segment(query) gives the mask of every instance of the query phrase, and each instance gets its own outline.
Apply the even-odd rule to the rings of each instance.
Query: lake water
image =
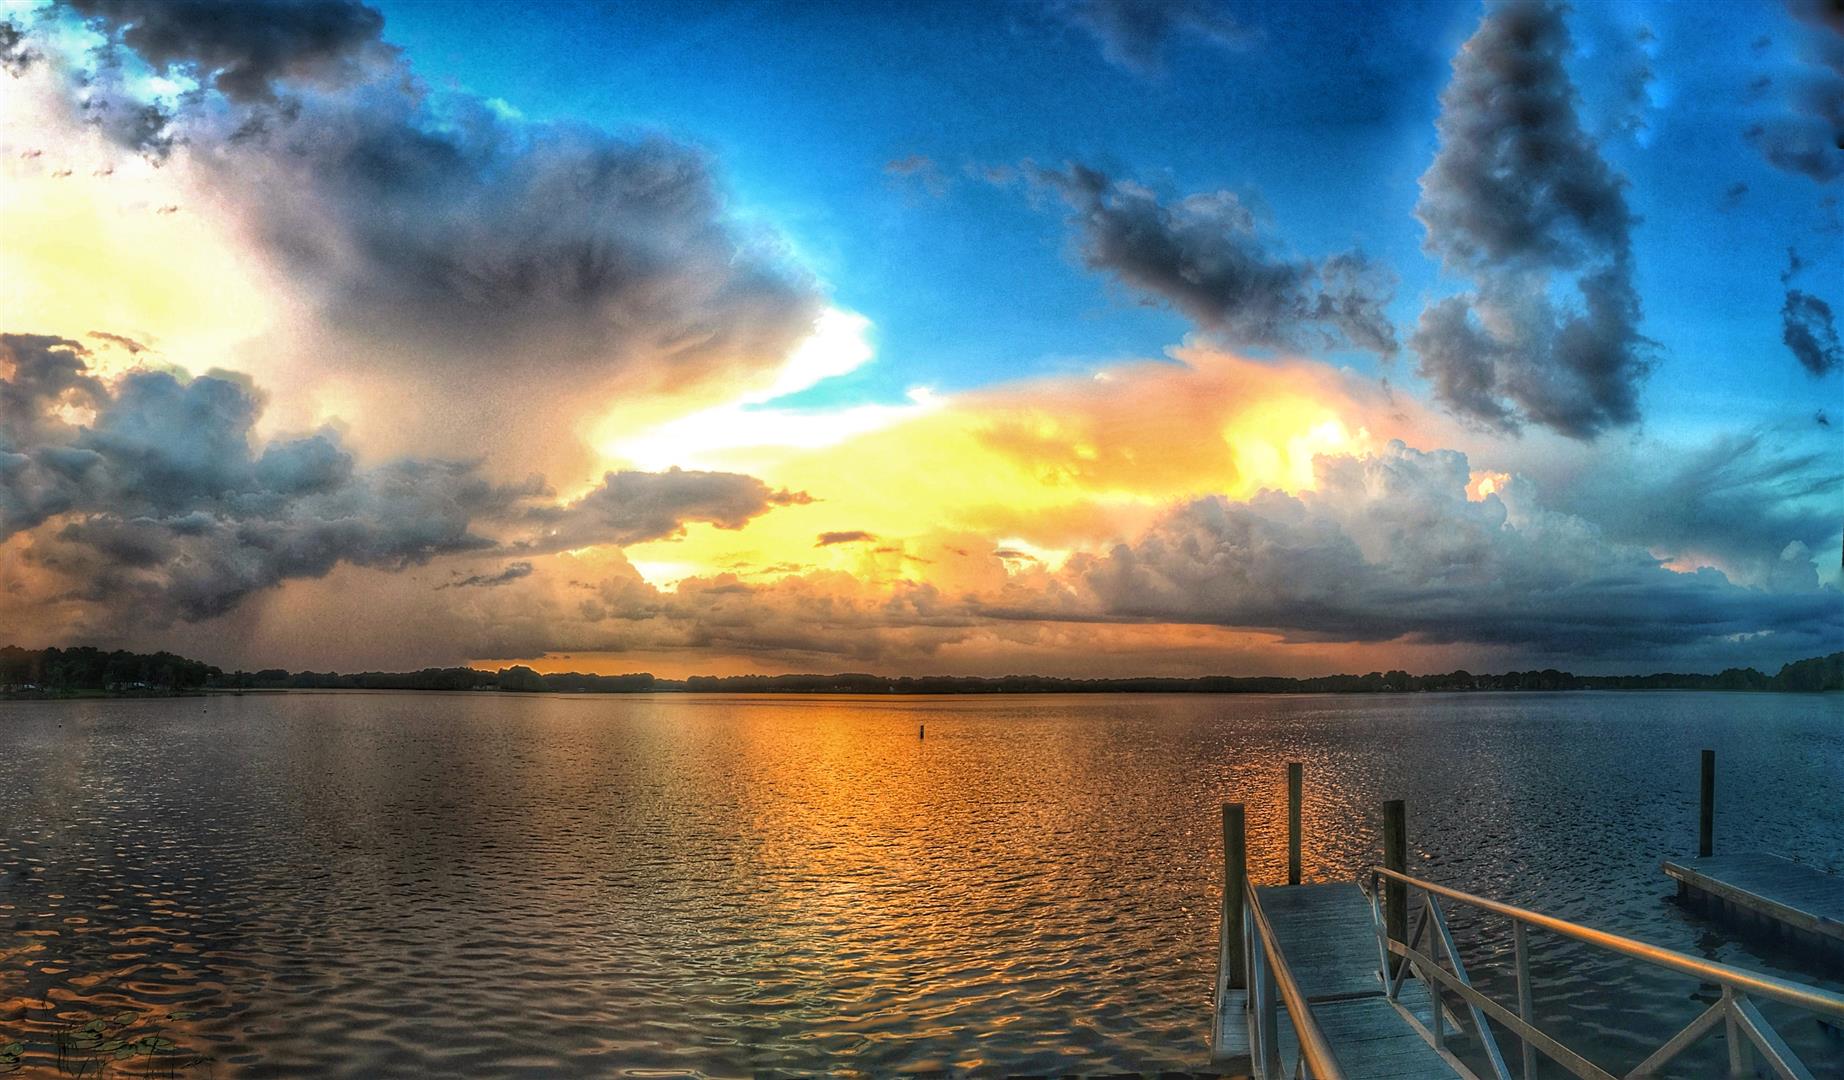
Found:
[[[49,1072],[60,1031],[70,1054],[150,1031],[212,1061],[179,1072],[220,1077],[895,1074],[1199,1069],[1206,1065],[1221,871],[1219,803],[1247,802],[1253,879],[1273,883],[1284,875],[1284,762],[1306,763],[1306,876],[1348,880],[1379,855],[1379,801],[1408,800],[1412,857],[1424,876],[1715,959],[1810,979],[1789,958],[1738,943],[1672,904],[1659,859],[1694,852],[1699,747],[1719,754],[1718,850],[1766,849],[1844,872],[1844,697],[1661,692],[1370,696],[1065,696],[881,698],[334,693],[0,705],[0,1043],[22,1041],[24,1070]],[[1603,1065],[1623,1070],[1714,998],[1706,986],[1538,934],[1538,1009]],[[1819,1076],[1844,1076],[1844,1038],[1794,1017],[1782,1029]],[[1510,946],[1501,924],[1455,923],[1484,982]],[[1722,1049],[1708,1043],[1680,1074],[1709,1075]]]

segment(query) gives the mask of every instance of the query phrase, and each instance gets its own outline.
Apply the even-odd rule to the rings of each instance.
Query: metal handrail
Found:
[[[1284,956],[1275,941],[1275,935],[1255,888],[1250,885],[1245,894],[1245,917],[1259,934],[1261,956],[1265,961],[1261,975],[1271,979],[1278,990],[1298,1039],[1302,1060],[1317,1080],[1344,1080],[1346,1075]],[[1252,977],[1249,981],[1252,991],[1264,980]],[[1255,967],[1257,953],[1249,949],[1250,966]],[[1266,1063],[1258,1061],[1256,1066],[1265,1072]]]
[[[1696,957],[1448,887],[1381,866],[1371,867],[1372,875],[1386,878],[1567,937],[1708,981],[1721,983],[1817,1012],[1844,1018],[1844,996],[1795,982]]]

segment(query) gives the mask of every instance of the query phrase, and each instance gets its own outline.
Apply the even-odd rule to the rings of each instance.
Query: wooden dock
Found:
[[[1773,854],[1745,853],[1664,861],[1662,871],[1679,883],[1679,900],[1706,914],[1751,928],[1780,933],[1804,946],[1821,948],[1833,958],[1844,957],[1844,877],[1828,874]]]
[[[1379,952],[1368,900],[1355,883],[1257,887],[1259,900],[1273,926],[1277,945],[1347,1075],[1382,1080],[1449,1080],[1460,1075],[1445,1055],[1431,1046],[1388,998],[1378,970]],[[1249,1061],[1251,1040],[1246,991],[1234,990],[1220,1003],[1215,1016],[1214,1064],[1237,1065]],[[1425,985],[1411,979],[1400,989],[1400,1002],[1426,1026],[1431,1024],[1432,999]],[[1283,1060],[1291,1061],[1298,1053],[1290,1023],[1280,1025]]]
[[[1399,799],[1382,803],[1382,861],[1365,872],[1369,893],[1358,884],[1300,885],[1301,765],[1288,763],[1288,885],[1258,886],[1248,880],[1245,804],[1223,803],[1223,884],[1211,1042],[1212,1067],[1269,1080],[1306,1075],[1327,1080],[1428,1080],[1513,1075],[1498,1030],[1515,1039],[1523,1078],[1535,1077],[1542,1056],[1576,1077],[1613,1075],[1538,1025],[1528,931],[1536,929],[1721,987],[1721,993],[1627,1075],[1649,1077],[1718,1032],[1727,1044],[1729,1076],[1752,1076],[1754,1054],[1778,1077],[1813,1076],[1755,1002],[1772,1001],[1834,1026],[1844,1019],[1844,994],[1649,944],[1408,874],[1406,808]],[[1810,940],[1827,956],[1844,953],[1844,879],[1768,854],[1713,856],[1715,755],[1703,752],[1698,858],[1663,863],[1685,897]],[[1497,950],[1515,978],[1515,1000],[1498,1000],[1472,981],[1444,909],[1454,904],[1509,920],[1510,950]],[[1450,999],[1462,1001],[1468,1024],[1447,1007]],[[1412,905],[1418,912],[1412,933],[1408,916]]]
[[[1701,778],[1698,857],[1663,861],[1660,869],[1678,883],[1678,899],[1684,906],[1748,932],[1760,933],[1815,952],[1817,961],[1827,964],[1844,962],[1844,878],[1768,853],[1713,854],[1716,784],[1715,754],[1707,748],[1701,753]]]

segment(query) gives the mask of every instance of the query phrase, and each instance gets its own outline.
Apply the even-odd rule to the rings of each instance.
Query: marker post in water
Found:
[[[1288,789],[1288,884],[1297,885],[1302,882],[1302,813],[1303,764],[1299,762],[1290,762],[1287,767]]]
[[[1701,792],[1699,826],[1699,857],[1710,857],[1713,853],[1713,832],[1715,785],[1715,755],[1713,749],[1703,749],[1701,755]]]

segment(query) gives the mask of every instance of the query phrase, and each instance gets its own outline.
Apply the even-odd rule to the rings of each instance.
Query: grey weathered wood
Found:
[[[1299,762],[1292,762],[1287,765],[1288,787],[1288,884],[1299,885],[1302,877],[1301,845],[1302,841],[1301,821],[1303,778],[1303,765]]]
[[[1244,989],[1224,990],[1224,997],[1218,1001],[1213,1020],[1211,1048],[1211,1064],[1228,1066],[1237,1071],[1252,1070],[1251,1045],[1248,1011],[1248,991]]]
[[[1458,1075],[1446,1058],[1422,1037],[1388,998],[1377,969],[1378,953],[1368,901],[1356,884],[1338,884],[1259,887],[1260,900],[1272,926],[1276,943],[1348,1077],[1405,1080],[1412,1078],[1452,1078]],[[1426,1022],[1432,1019],[1433,1001],[1420,982],[1409,982],[1400,993],[1401,1007]],[[1283,1061],[1295,1058],[1290,1024],[1281,1022]]]
[[[1793,932],[1808,935],[1833,948],[1844,949],[1844,877],[1828,874],[1769,853],[1743,853],[1664,862],[1661,869],[1695,900],[1714,899],[1769,920]]]
[[[1701,788],[1699,826],[1699,857],[1710,857],[1713,853],[1713,839],[1715,772],[1715,757],[1713,749],[1704,749],[1701,753]]]
[[[1347,1077],[1381,1080],[1421,1080],[1428,1077],[1450,1080],[1460,1074],[1405,1021],[1392,1003],[1380,995],[1315,1004],[1313,1012],[1334,1048]]]

